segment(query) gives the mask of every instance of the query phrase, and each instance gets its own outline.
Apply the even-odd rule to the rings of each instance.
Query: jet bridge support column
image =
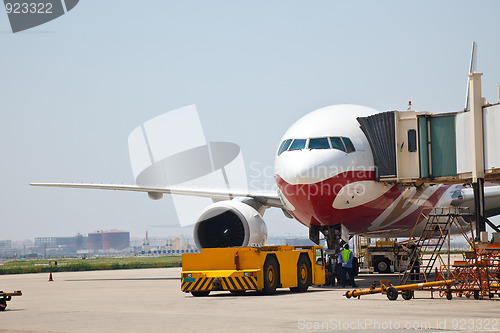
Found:
[[[476,233],[478,238],[479,238],[481,232],[486,230],[485,224],[484,193],[484,171],[485,167],[484,162],[484,149],[483,126],[483,115],[481,89],[481,79],[482,73],[469,73],[470,98],[470,107],[472,154],[472,172],[475,206]]]
[[[477,240],[479,240],[480,234],[482,231],[486,231],[485,217],[484,190],[484,178],[478,178],[477,181],[472,184],[473,185],[475,205],[475,212],[476,228]]]

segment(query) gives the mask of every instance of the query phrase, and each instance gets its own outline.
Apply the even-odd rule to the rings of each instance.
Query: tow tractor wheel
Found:
[[[310,262],[306,255],[300,255],[297,265],[297,278],[298,286],[290,288],[291,291],[296,292],[305,292],[311,284],[311,279],[312,271]]]
[[[390,273],[390,261],[386,258],[382,258],[384,259],[378,259],[374,264],[375,267],[374,267],[377,272],[382,273]]]
[[[7,305],[7,304],[6,300],[2,298],[1,300],[0,298],[0,311],[4,311],[6,309]]]
[[[210,291],[191,291],[191,294],[195,297],[204,297],[209,295],[210,293]]]
[[[264,267],[264,285],[263,292],[269,295],[275,293],[278,286],[279,280],[280,279],[279,274],[279,268],[278,263],[276,257],[272,256],[273,255],[268,255],[265,262]]]
[[[402,292],[402,298],[405,300],[409,300],[413,298],[414,296],[414,291],[412,290],[407,290]]]
[[[398,297],[398,291],[397,289],[393,287],[389,287],[386,292],[387,296],[388,299],[392,301],[397,299]]]

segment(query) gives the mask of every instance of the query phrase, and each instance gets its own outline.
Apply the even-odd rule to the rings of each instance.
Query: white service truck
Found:
[[[395,240],[374,240],[366,237],[366,241],[362,240],[361,243],[358,257],[360,270],[361,272],[370,273],[376,272],[381,273],[397,273],[405,270],[408,264],[408,255],[405,251],[405,246],[399,243]]]

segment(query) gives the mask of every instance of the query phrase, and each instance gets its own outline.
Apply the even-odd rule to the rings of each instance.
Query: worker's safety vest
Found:
[[[344,249],[341,253],[342,258],[342,262],[347,263],[349,260],[351,251],[346,249]]]
[[[418,248],[415,248],[411,255],[411,259],[415,261],[420,263],[421,259],[420,254],[420,252]]]

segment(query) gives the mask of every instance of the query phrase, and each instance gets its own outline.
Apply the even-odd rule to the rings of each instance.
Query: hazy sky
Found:
[[[29,187],[29,182],[59,182],[134,183],[126,144],[129,133],[141,123],[165,112],[196,103],[207,141],[231,141],[241,146],[250,181],[258,176],[254,169],[267,170],[272,166],[277,146],[286,129],[300,117],[320,107],[341,103],[361,104],[380,110],[404,110],[411,99],[416,110],[436,112],[457,111],[464,108],[466,81],[472,40],[478,42],[478,70],[483,72],[483,96],[495,103],[500,82],[500,1],[176,1],[82,0],[72,11],[53,21],[25,32],[12,34],[5,10],[0,9],[0,108],[2,129],[0,133],[1,171],[0,210],[0,239],[21,239],[42,236],[64,236],[116,228],[129,230],[133,236],[143,236],[147,228],[153,237],[177,233],[192,234],[190,229],[149,227],[153,225],[177,225],[172,199],[152,201],[143,193]],[[281,211],[269,209],[265,216],[270,234],[307,235],[307,230],[296,221],[285,218]],[[272,172],[268,171],[254,185],[272,184]]]

